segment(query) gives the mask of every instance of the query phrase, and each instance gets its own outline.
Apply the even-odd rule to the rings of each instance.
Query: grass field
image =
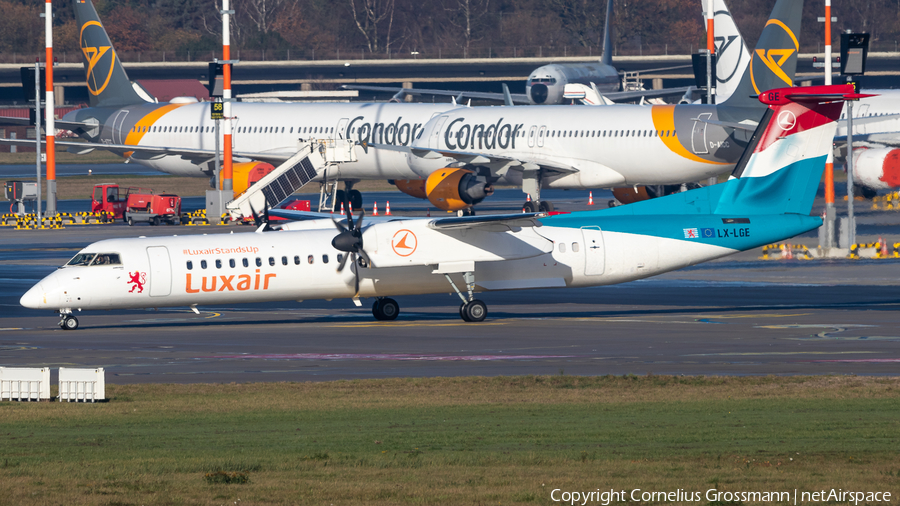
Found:
[[[547,377],[400,379],[297,383],[204,385],[107,385],[109,402],[94,404],[0,402],[0,504],[551,504],[550,491],[632,490],[655,491],[813,491],[834,489],[893,492],[894,501],[900,493],[900,378],[820,377],[574,377],[564,375]]]

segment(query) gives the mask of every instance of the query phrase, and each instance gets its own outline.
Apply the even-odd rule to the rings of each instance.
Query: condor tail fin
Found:
[[[729,180],[725,182],[714,213],[730,215],[788,214],[809,215],[828,155],[832,148],[833,138],[844,101],[872,96],[856,94],[853,85],[840,85],[774,89],[763,93],[758,99],[769,106]]]
[[[759,95],[768,90],[792,86],[796,71],[799,49],[799,42],[803,5],[803,0],[778,0],[759,38],[755,49],[751,51],[749,66],[729,99],[720,104],[729,107],[748,107],[759,108],[759,103],[752,97]]]
[[[91,0],[73,0],[77,25],[80,27],[80,43],[86,77],[86,82],[92,107],[119,107],[147,102],[135,91],[116,53],[93,5]]]

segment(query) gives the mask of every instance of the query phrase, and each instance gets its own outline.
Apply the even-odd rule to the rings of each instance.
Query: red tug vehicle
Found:
[[[126,188],[124,196],[120,191],[120,187],[116,184],[99,184],[94,186],[91,205],[91,212],[107,212],[116,219],[122,219],[131,226],[136,222],[147,222],[151,225],[158,225],[164,222],[174,225],[181,223],[181,198],[173,194],[154,194],[152,190],[133,187]]]

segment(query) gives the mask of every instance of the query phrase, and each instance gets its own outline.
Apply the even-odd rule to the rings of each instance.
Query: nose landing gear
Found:
[[[63,330],[76,330],[79,325],[78,319],[70,314],[71,313],[61,312],[60,315],[60,320],[58,324]]]

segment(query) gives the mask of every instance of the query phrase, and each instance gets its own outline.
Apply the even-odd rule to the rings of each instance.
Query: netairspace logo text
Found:
[[[851,504],[857,506],[861,503],[891,503],[891,492],[878,492],[846,491],[842,489],[835,489],[815,491],[764,491],[760,492],[742,491],[720,491],[716,489],[710,489],[704,492],[678,489],[670,492],[646,491],[641,489],[623,490],[565,491],[553,488],[550,495],[552,501],[572,506],[577,505],[599,504],[603,506],[607,506],[614,502],[698,502],[702,501],[737,502],[788,502],[795,505],[822,502],[834,502]]]

